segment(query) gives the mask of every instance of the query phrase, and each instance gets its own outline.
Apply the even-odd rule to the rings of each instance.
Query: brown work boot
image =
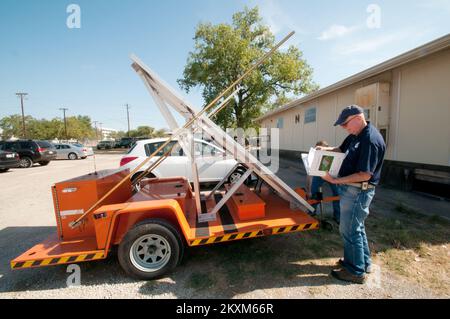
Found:
[[[342,268],[344,267],[344,263],[343,259],[339,259],[336,264],[337,267]],[[371,267],[370,265],[366,267],[365,272],[368,274],[372,273],[371,272]]]
[[[340,268],[338,269],[332,270],[331,275],[335,278],[339,280],[356,283],[359,284],[364,284],[366,279],[365,275],[359,276],[351,274],[351,273],[344,268]]]

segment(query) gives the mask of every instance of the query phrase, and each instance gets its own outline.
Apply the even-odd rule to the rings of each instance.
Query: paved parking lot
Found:
[[[341,253],[338,234],[314,233],[309,237],[303,233],[276,236],[189,249],[181,265],[171,275],[156,281],[144,282],[131,279],[125,275],[113,254],[106,260],[81,264],[81,286],[67,288],[66,281],[69,275],[66,266],[61,266],[11,271],[9,267],[10,260],[56,231],[50,187],[53,183],[94,171],[94,157],[85,160],[71,161],[55,161],[44,167],[35,166],[29,169],[14,169],[0,176],[0,191],[2,198],[0,209],[0,298],[189,298],[193,297],[210,298],[305,298],[324,297],[337,298],[438,297],[433,291],[399,277],[384,269],[368,284],[362,286],[343,284],[329,277],[328,273]],[[305,181],[299,166],[291,162],[282,162],[279,175],[290,184],[300,185]],[[97,170],[118,167],[121,155],[98,154],[95,159]]]

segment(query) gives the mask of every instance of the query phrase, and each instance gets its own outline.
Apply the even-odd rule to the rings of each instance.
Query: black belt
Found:
[[[360,183],[348,183],[343,185],[347,185],[351,186],[356,187],[362,190],[375,189],[375,185],[373,185],[367,182],[364,182]]]

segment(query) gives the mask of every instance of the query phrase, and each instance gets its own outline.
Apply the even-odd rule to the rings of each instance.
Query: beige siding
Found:
[[[335,145],[336,141],[335,140],[336,131],[333,125],[336,119],[336,97],[332,94],[328,94],[330,95],[325,95],[319,98],[318,108],[317,113],[317,136],[316,141],[323,140],[327,141],[331,145]]]
[[[263,120],[262,124],[267,126],[276,127],[277,117],[284,116],[284,127],[280,132],[281,149],[300,151],[306,151],[319,140],[325,140],[334,145],[340,145],[346,136],[346,132],[340,127],[334,128],[333,124],[340,112],[344,107],[355,103],[355,94],[356,90],[378,82],[389,83],[389,98],[384,102],[388,104],[389,123],[386,159],[409,162],[450,166],[450,49],[446,49],[421,59],[382,73],[378,75],[318,97],[313,100]],[[315,123],[304,124],[306,108],[317,107],[316,119]],[[300,123],[295,124],[295,114],[300,114]]]
[[[398,132],[398,154],[397,159],[401,161],[442,165],[450,165],[450,156],[449,152],[450,142],[450,49],[441,53],[433,55],[426,59],[408,65],[401,68],[401,79],[400,112]]]

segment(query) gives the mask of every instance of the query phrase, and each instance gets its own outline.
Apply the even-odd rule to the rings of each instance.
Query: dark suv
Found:
[[[115,147],[118,148],[130,148],[132,145],[136,140],[135,138],[129,137],[124,137],[123,139],[122,137],[118,143],[117,142]]]
[[[20,157],[20,168],[26,168],[31,167],[34,163],[38,163],[43,166],[47,165],[50,161],[56,159],[56,150],[54,146],[50,143],[46,141],[32,140],[18,140],[14,141],[0,141],[0,150],[14,152],[18,153]]]
[[[10,168],[14,168],[19,167],[19,163],[20,159],[18,154],[13,152],[9,152],[0,150],[0,173],[7,172]]]

